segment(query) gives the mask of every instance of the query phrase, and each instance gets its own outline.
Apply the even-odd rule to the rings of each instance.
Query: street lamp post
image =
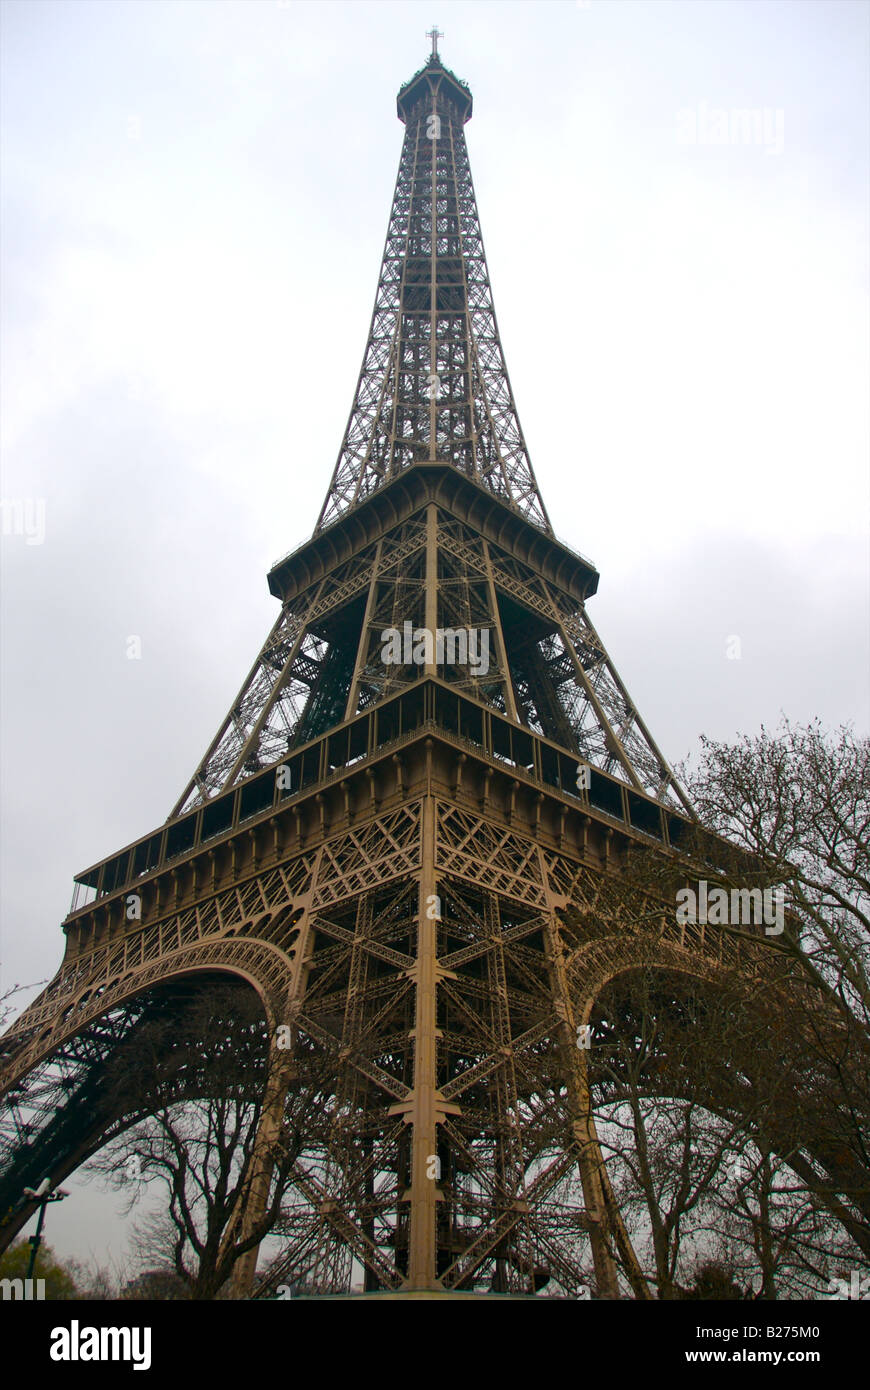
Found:
[[[24,1195],[36,1200],[39,1205],[39,1215],[35,1234],[30,1237],[31,1251],[26,1279],[32,1279],[36,1262],[38,1250],[41,1240],[47,1205],[50,1201],[59,1201],[69,1195],[65,1190],[58,1189],[52,1193],[50,1186],[50,1180],[45,1178],[37,1189],[28,1187],[24,1189]]]

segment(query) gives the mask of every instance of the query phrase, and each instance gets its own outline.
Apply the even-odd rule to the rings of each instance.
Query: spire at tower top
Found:
[[[439,59],[438,48],[438,39],[444,36],[442,31],[440,31],[433,24],[433,28],[427,32],[427,37],[431,39],[432,43],[432,48],[430,58],[437,60]]]

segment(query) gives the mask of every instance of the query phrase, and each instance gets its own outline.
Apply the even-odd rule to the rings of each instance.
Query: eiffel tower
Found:
[[[441,63],[435,30],[427,64],[398,91],[397,110],[405,131],[372,320],[352,407],[324,506],[310,540],[273,567],[267,579],[281,610],[235,700],[164,825],[78,875],[60,971],[3,1038],[0,1080],[7,1101],[0,1156],[0,1211],[7,1242],[35,1210],[24,1186],[61,1181],[131,1119],[116,1112],[100,1081],[156,1000],[169,1008],[199,980],[231,975],[257,990],[273,1042],[243,1224],[262,1211],[270,1178],[269,1155],[294,1078],[293,1051],[303,1045],[328,1061],[332,1096],[329,1124],[295,1161],[287,1252],[277,1277],[347,1294],[361,1276],[368,1292],[533,1294],[548,1287],[576,1294],[589,1256],[600,1296],[618,1297],[617,1260],[635,1297],[650,1297],[608,1178],[591,1108],[589,1053],[578,1041],[605,982],[640,961],[712,979],[723,950],[661,909],[624,893],[619,871],[633,845],[667,858],[695,824],[691,806],[637,710],[585,610],[599,583],[595,567],[556,539],[528,457],[499,338],[463,128],[473,114],[471,90]],[[255,1288],[256,1249],[237,1263],[236,1294]]]

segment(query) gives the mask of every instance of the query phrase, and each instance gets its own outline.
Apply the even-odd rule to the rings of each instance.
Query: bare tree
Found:
[[[728,990],[712,991],[692,979],[664,978],[655,970],[640,970],[615,982],[599,999],[592,1046],[593,1086],[598,1105],[596,1119],[623,1214],[633,1224],[639,1252],[661,1299],[680,1297],[681,1280],[705,1243],[697,1244],[709,1227],[710,1217],[736,1163],[771,1100],[741,1084],[735,1105],[731,1077],[740,1061],[742,1022],[737,999]]]
[[[870,1040],[868,1000],[870,969],[870,745],[846,728],[828,736],[815,724],[803,729],[784,723],[780,731],[730,745],[704,740],[701,765],[686,781],[701,819],[682,838],[671,861],[639,846],[623,867],[624,879],[650,897],[652,916],[668,909],[687,878],[706,876],[728,887],[783,886],[785,930],[769,937],[740,924],[724,924],[719,986],[681,984],[664,972],[640,971],[612,986],[598,1002],[592,1079],[600,1131],[609,1143],[615,1182],[640,1246],[647,1241],[649,1274],[663,1297],[678,1297],[706,1259],[716,1259],[738,1288],[755,1279],[761,1297],[806,1296],[823,1288],[837,1259],[864,1268],[870,1261]]]
[[[732,1182],[714,1191],[708,1208],[709,1220],[706,1229],[722,1263],[730,1269],[735,1279],[755,1286],[755,1297],[764,1300],[816,1297],[827,1288],[833,1270],[843,1261],[859,1262],[863,1258],[815,1194],[780,1157],[751,1143],[741,1151],[731,1169]]]
[[[29,985],[15,984],[4,991],[0,996],[0,1032],[4,1029],[12,1014],[16,1012],[16,1006],[13,1002],[16,996],[26,991],[37,990],[46,983],[46,979]]]
[[[784,718],[778,732],[744,737],[733,746],[701,737],[702,755],[698,768],[685,779],[703,825],[748,851],[772,880],[789,885],[789,905],[801,922],[800,934],[787,933],[783,944],[797,956],[810,976],[824,982],[835,996],[846,1019],[870,1031],[870,740],[856,738],[848,725],[827,735],[818,721],[806,726],[794,725]]]
[[[830,1208],[843,1221],[858,1249],[870,1258],[870,740],[857,738],[847,725],[827,734],[817,721],[805,727],[784,720],[775,735],[765,732],[730,745],[703,739],[701,765],[686,781],[703,824],[750,855],[766,878],[784,885],[789,927],[770,944],[795,967],[808,988],[780,1024],[794,1048],[801,1048],[807,1056],[806,1127],[814,1158],[803,1171],[828,1190]]]
[[[146,1218],[138,1230],[140,1265],[170,1267],[188,1288],[190,1298],[213,1299],[224,1289],[238,1260],[262,1241],[275,1225],[295,1161],[316,1125],[323,1106],[318,1081],[329,1065],[321,1055],[297,1053],[279,1136],[270,1149],[268,1195],[261,1212],[244,1227],[239,1219],[250,1184],[261,1115],[270,1044],[260,1003],[248,988],[223,985],[207,989],[183,1015],[155,1019],[138,1033],[136,1075],[121,1082],[139,1108],[150,1102],[151,1113],[109,1145],[88,1165],[90,1171],[107,1175],[115,1186],[129,1189],[128,1211],[145,1191],[160,1185],[167,1195],[166,1214]]]

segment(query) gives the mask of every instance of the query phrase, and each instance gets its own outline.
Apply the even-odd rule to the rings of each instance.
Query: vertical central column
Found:
[[[438,625],[438,548],[437,505],[431,502],[426,508],[426,556],[425,581],[425,627],[430,635],[430,654],[433,660],[425,664],[424,674],[428,677],[435,677],[438,673],[437,666],[436,633]]]
[[[418,916],[414,1045],[414,1086],[411,1116],[413,1128],[408,1278],[410,1289],[433,1288],[436,1282],[436,1244],[438,1185],[431,1161],[437,1154],[437,1117],[436,1094],[437,1068],[437,921],[431,904],[435,890],[435,812],[434,801],[430,784],[423,801],[421,871]]]

